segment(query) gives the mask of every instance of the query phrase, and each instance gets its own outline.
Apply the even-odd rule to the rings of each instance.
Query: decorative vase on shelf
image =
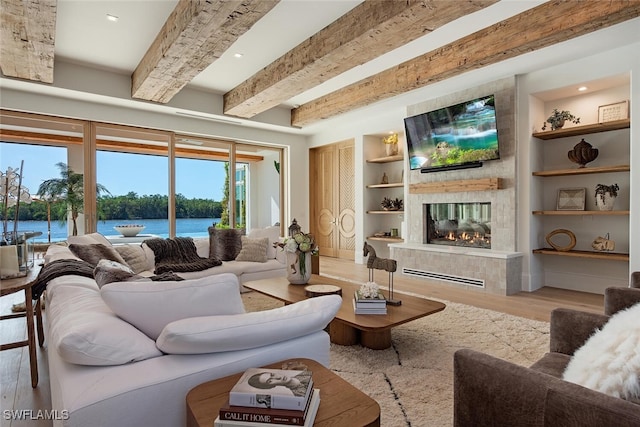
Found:
[[[584,168],[586,164],[594,160],[598,157],[599,151],[597,148],[593,148],[592,145],[587,142],[582,138],[579,143],[575,145],[573,149],[568,152],[568,158],[573,162],[578,164],[580,168]]]
[[[398,136],[397,134],[393,134],[384,138],[383,141],[385,145],[385,152],[387,156],[391,156],[399,154],[398,153]]]
[[[598,184],[595,191],[595,203],[599,210],[604,211],[609,211],[613,210],[619,187],[617,184],[610,185]]]
[[[311,264],[311,254],[302,252],[286,252],[287,260],[287,280],[292,284],[305,284],[310,280],[312,271]]]

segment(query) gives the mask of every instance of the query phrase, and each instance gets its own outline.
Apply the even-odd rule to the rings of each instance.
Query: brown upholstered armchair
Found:
[[[562,375],[573,353],[591,336],[595,329],[605,324],[610,316],[620,310],[640,302],[640,271],[631,276],[631,288],[615,287],[607,288],[605,292],[605,314],[601,315],[560,308],[552,311],[550,326],[550,352],[530,367],[524,367],[469,349],[458,350],[454,356],[454,425],[459,427],[474,426],[553,426],[600,427],[604,426],[633,427],[640,426],[640,404],[609,396],[562,380]]]

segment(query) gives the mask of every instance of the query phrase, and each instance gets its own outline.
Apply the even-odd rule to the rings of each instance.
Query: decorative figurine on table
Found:
[[[394,299],[393,290],[393,274],[397,269],[397,264],[396,260],[383,258],[378,258],[376,255],[375,249],[365,241],[363,251],[363,256],[368,256],[367,267],[369,270],[369,282],[374,282],[374,270],[379,269],[387,271],[389,274],[389,294],[387,300],[387,305],[401,305],[401,301]]]

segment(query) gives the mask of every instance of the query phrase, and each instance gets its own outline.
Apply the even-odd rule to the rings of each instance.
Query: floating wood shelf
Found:
[[[630,119],[625,119],[603,123],[585,125],[572,127],[564,129],[560,129],[549,131],[539,132],[533,133],[533,137],[534,137],[544,140],[548,140],[567,137],[577,136],[608,131],[630,128]]]
[[[432,193],[446,193],[472,191],[482,191],[495,190],[503,188],[503,183],[501,178],[483,178],[479,179],[475,179],[448,181],[440,182],[418,183],[409,185],[409,191],[411,194]]]
[[[390,183],[386,184],[377,184],[367,185],[367,188],[392,188],[401,187],[405,184],[401,183]]]
[[[370,210],[365,213],[370,214],[402,214],[405,212],[402,210],[398,210],[394,211],[390,210]]]
[[[404,240],[404,239],[400,237],[389,237],[391,236],[384,237],[370,236],[366,238],[367,240],[380,241],[384,241],[397,243],[405,241]]]
[[[546,248],[532,250],[534,254],[539,254],[561,256],[573,257],[582,258],[599,259],[619,261],[629,261],[629,254],[623,253],[604,252],[582,251],[578,250],[562,251],[558,251],[554,249]]]
[[[545,210],[539,210],[531,212],[534,215],[545,215],[568,216],[582,216],[593,215],[598,216],[621,215],[629,215],[631,211],[625,210],[601,211],[589,210],[575,211],[571,211]]]
[[[553,176],[581,175],[586,174],[604,173],[621,172],[626,172],[630,171],[630,165],[617,165],[615,166],[587,167],[583,168],[565,169],[532,172],[532,176],[536,176],[546,177]]]
[[[387,163],[392,162],[401,161],[404,159],[403,155],[396,155],[392,156],[389,156],[377,158],[369,159],[366,160],[366,162],[371,163]]]

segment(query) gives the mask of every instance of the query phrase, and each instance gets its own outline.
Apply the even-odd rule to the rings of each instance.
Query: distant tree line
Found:
[[[118,196],[99,196],[97,202],[100,220],[162,219],[167,218],[168,206],[168,195],[148,195],[138,196],[135,192],[131,192],[126,195]],[[209,199],[195,198],[189,199],[181,194],[176,194],[176,218],[222,218],[223,210],[223,203]],[[47,202],[35,201],[29,204],[20,204],[19,220],[47,220]],[[67,206],[66,201],[50,202],[52,221],[65,217]],[[14,219],[14,209],[9,209],[7,217]]]

